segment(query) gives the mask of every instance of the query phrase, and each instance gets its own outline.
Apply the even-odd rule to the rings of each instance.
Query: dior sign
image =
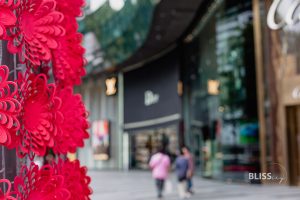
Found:
[[[267,23],[270,29],[277,30],[289,25],[294,25],[300,22],[300,15],[299,11],[300,5],[300,0],[274,0],[269,10],[267,17]],[[278,15],[278,19],[276,19],[277,17]]]
[[[159,99],[159,94],[154,93],[150,90],[146,90],[148,91],[145,91],[144,96],[144,102],[145,106],[148,106],[158,103]]]

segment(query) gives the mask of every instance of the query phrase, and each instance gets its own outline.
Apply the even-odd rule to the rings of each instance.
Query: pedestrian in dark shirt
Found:
[[[191,153],[189,148],[185,146],[183,146],[182,149],[183,152],[185,157],[188,159],[189,166],[187,174],[187,191],[191,194],[193,194],[192,186],[193,188],[192,180],[194,173],[194,168],[195,170],[194,163],[194,159],[192,155],[192,153]]]
[[[183,198],[187,198],[190,196],[189,193],[188,194],[186,190],[187,186],[187,174],[189,167],[189,162],[187,158],[184,155],[182,150],[180,150],[180,154],[176,159],[175,163],[176,167],[176,172],[178,180],[178,189],[179,197],[183,199]]]

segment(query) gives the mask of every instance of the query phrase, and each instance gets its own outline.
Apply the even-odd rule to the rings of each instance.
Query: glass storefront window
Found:
[[[191,89],[190,98],[191,107],[190,112],[190,125],[192,134],[196,135],[200,135],[200,149],[194,151],[199,153],[199,161],[201,172],[203,176],[221,179],[245,179],[248,172],[259,171],[258,128],[255,71],[253,34],[252,13],[252,6],[251,1],[239,1],[227,0],[222,3],[209,16],[199,32],[197,36],[191,43],[187,45],[188,52],[194,52],[187,55],[187,61],[192,69],[189,73],[188,80]]]
[[[133,132],[129,133],[130,135],[130,147],[131,151],[130,156],[130,168],[135,169],[149,169],[148,163],[150,159],[151,155],[152,155],[158,151],[162,144],[166,145],[169,155],[173,161],[176,156],[178,149],[177,125],[172,125],[170,126],[153,129],[147,129]]]

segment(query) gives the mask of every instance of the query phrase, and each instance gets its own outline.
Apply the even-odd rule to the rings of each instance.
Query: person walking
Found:
[[[194,165],[194,159],[191,153],[189,148],[185,146],[183,146],[182,149],[184,156],[187,158],[188,162],[187,180],[187,192],[191,194],[193,194],[193,189],[192,191],[193,184],[192,180],[194,173],[195,166]]]
[[[183,152],[181,148],[180,150],[180,154],[176,159],[175,163],[176,167],[176,172],[178,180],[178,192],[179,196],[181,199],[190,197],[190,194],[186,192],[187,182],[187,174],[189,166],[188,159],[185,157]]]
[[[157,153],[152,156],[150,160],[149,165],[152,170],[152,176],[155,180],[155,182],[157,190],[157,197],[160,199],[162,199],[163,195],[164,184],[166,179],[167,179],[171,163],[170,159],[166,152],[166,150],[165,148],[161,148]]]

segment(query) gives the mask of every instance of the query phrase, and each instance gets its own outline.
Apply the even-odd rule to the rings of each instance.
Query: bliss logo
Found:
[[[269,165],[268,169],[276,169],[276,173],[275,174],[270,172],[268,173],[249,173],[248,176],[249,180],[261,180],[273,183],[280,183],[278,184],[286,183],[288,175],[286,170],[283,166],[278,163],[273,163]]]
[[[249,179],[252,180],[272,180],[272,173],[249,173]]]

